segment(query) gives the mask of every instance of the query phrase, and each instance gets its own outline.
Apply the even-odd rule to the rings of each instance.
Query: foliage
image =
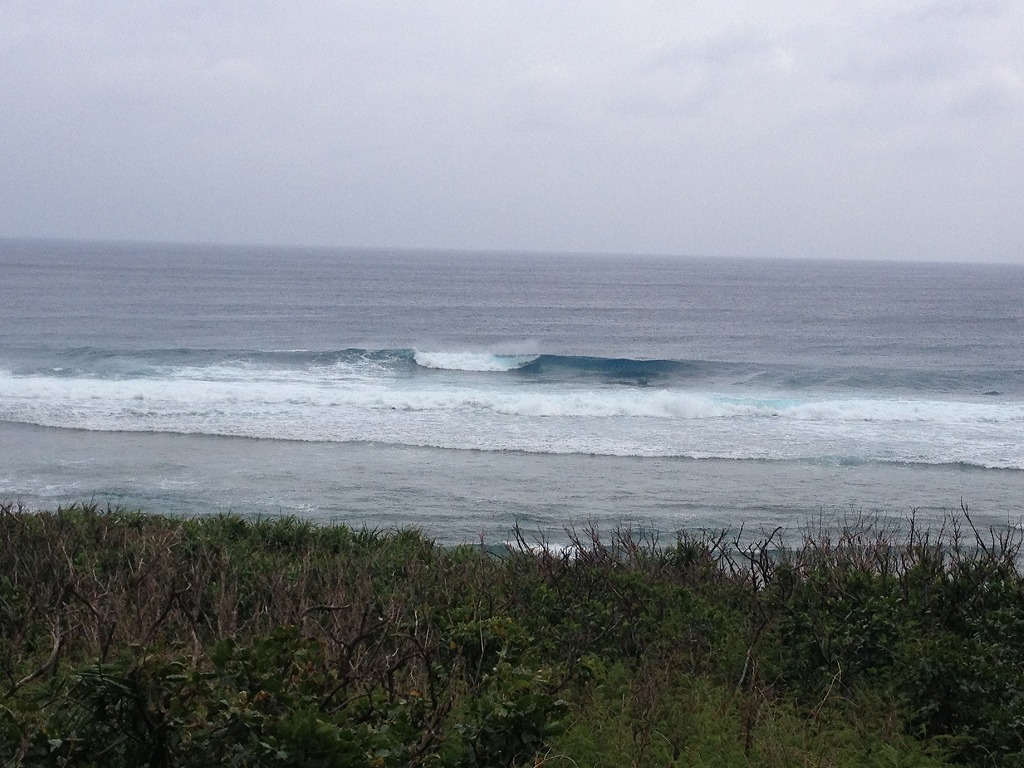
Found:
[[[226,515],[210,518],[174,519],[80,505],[46,514],[0,506],[0,756],[5,766],[227,766],[816,765],[1024,765],[1024,591],[1019,530],[981,534],[966,511],[937,531],[921,531],[911,518],[906,533],[855,519],[836,532],[819,527],[789,547],[777,531],[751,542],[739,534],[682,532],[668,545],[640,531],[569,530],[567,546],[532,545],[520,534],[511,548],[441,547],[414,531],[373,531]]]

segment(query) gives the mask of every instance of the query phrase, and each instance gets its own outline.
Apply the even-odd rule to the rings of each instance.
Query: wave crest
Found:
[[[488,353],[460,352],[426,352],[416,350],[413,356],[414,361],[421,367],[431,369],[476,372],[506,372],[518,369],[535,361],[538,355],[499,355]]]

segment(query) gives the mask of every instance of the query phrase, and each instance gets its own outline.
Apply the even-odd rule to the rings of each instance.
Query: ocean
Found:
[[[375,528],[414,526],[443,542],[505,541],[517,525],[529,536],[557,541],[567,528],[628,526],[669,538],[679,529],[801,530],[854,518],[939,522],[965,504],[980,525],[1019,524],[1024,506],[1024,266],[501,253],[466,253],[3,240],[0,248],[0,499],[45,509],[80,501],[167,514],[287,515]]]

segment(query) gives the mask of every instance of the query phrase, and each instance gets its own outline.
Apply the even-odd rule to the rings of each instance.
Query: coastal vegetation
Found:
[[[834,529],[818,524],[789,540],[780,533],[681,532],[667,540],[634,530],[573,529],[557,547],[517,534],[509,546],[441,546],[414,530],[376,531],[282,519],[174,518],[81,505],[41,514],[10,504],[0,507],[0,764],[7,766],[670,766],[1024,766],[1024,594],[1020,530],[978,531],[966,509],[937,530],[854,518]]]

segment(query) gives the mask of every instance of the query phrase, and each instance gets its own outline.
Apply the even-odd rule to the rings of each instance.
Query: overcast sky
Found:
[[[364,246],[861,258],[1024,261],[1024,3],[1019,0],[725,0],[658,2],[216,2],[212,0],[145,2],[1,0],[0,5],[0,236],[16,236]]]

